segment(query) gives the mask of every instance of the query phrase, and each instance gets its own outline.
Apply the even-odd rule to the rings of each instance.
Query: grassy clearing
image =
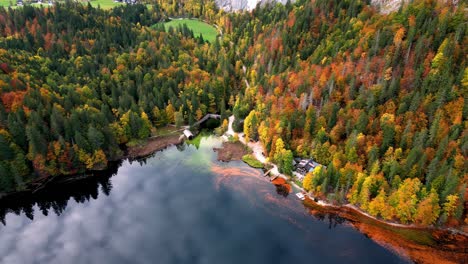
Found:
[[[12,6],[16,6],[16,0],[0,0],[0,6],[5,7]]]
[[[242,157],[242,160],[250,166],[254,168],[263,168],[263,164],[259,161],[251,154],[247,154]]]
[[[145,145],[147,141],[147,139],[133,139],[126,143],[127,147],[136,147]]]
[[[152,134],[155,136],[163,136],[177,134],[177,133],[182,134],[181,128],[177,128],[172,126],[163,126],[165,127],[156,128],[155,132]]]
[[[90,2],[93,7],[97,7],[99,6],[103,9],[110,9],[117,6],[122,5],[124,4],[119,2],[117,3],[112,0],[92,0]],[[84,2],[84,4],[87,4],[87,2]]]
[[[205,40],[209,41],[210,43],[214,42],[218,33],[215,27],[212,26],[204,22],[198,20],[190,19],[175,19],[177,20],[172,20],[168,22],[164,23],[165,29],[168,30],[170,26],[171,27],[176,28],[184,24],[193,31],[195,37],[199,36],[201,34]]]

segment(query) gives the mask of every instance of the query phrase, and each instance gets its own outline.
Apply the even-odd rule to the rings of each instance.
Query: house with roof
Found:
[[[311,172],[317,167],[322,165],[311,159],[302,159],[297,161],[296,160],[296,165],[295,167],[298,174],[304,175],[310,172]]]

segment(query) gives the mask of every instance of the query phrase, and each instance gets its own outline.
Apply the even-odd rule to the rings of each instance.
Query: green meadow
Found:
[[[124,3],[117,2],[117,3],[112,0],[92,0],[90,2],[93,7],[97,7],[99,6],[103,9],[110,9],[117,6],[121,5]]]
[[[0,0],[0,6],[6,7],[10,6],[10,4],[13,6],[17,5],[16,4],[16,0]]]
[[[190,19],[177,19],[164,23],[165,29],[168,30],[170,26],[176,28],[184,24],[186,24],[188,28],[190,28],[193,32],[196,37],[200,35],[201,34],[205,40],[209,41],[210,43],[214,42],[218,33],[215,27],[212,26],[204,22],[198,20]]]

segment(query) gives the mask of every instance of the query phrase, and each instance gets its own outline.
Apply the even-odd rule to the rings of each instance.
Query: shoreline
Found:
[[[0,202],[11,198],[17,196],[30,195],[34,195],[35,193],[45,189],[50,185],[58,185],[78,181],[92,177],[98,174],[111,173],[116,166],[117,165],[126,160],[135,160],[147,158],[156,152],[163,150],[173,145],[178,145],[184,142],[184,140],[181,135],[166,135],[154,137],[150,137],[144,140],[144,144],[137,146],[127,148],[124,154],[112,161],[109,161],[104,169],[100,170],[87,170],[81,173],[65,175],[49,176],[38,178],[25,184],[26,188],[23,190],[19,190],[6,193],[0,193]]]
[[[302,203],[305,208],[310,214],[322,216],[327,214],[335,215],[348,220],[353,227],[379,244],[401,255],[409,256],[411,260],[421,263],[462,263],[468,254],[468,235],[461,230],[439,227],[425,227],[388,222],[374,217],[364,212],[357,207],[349,204],[341,205],[335,205],[322,200],[318,202],[313,201],[314,197],[307,193],[306,198]],[[0,194],[0,202],[21,197],[25,195],[33,195],[49,187],[65,184],[70,184],[102,174],[109,173],[113,170],[117,171],[120,163],[127,159],[134,160],[148,157],[154,153],[173,145],[182,144],[184,140],[174,135],[146,139],[145,143],[132,148],[134,152],[131,156],[129,150],[117,161],[108,163],[108,168],[101,171],[88,171],[82,174],[68,175],[38,179],[44,181],[34,188],[4,195]],[[285,179],[288,184],[299,190],[304,190],[286,176],[281,174],[280,180]],[[171,140],[160,141],[167,138]],[[254,146],[259,146],[258,141]],[[265,158],[262,163],[267,163]],[[177,138],[177,144],[173,144]]]
[[[224,134],[232,136],[235,134],[239,134],[239,142],[251,148],[255,157],[256,157],[258,161],[266,165],[272,165],[274,169],[269,172],[283,178],[288,181],[288,183],[292,185],[297,189],[306,194],[306,198],[307,197],[312,200],[315,198],[308,192],[298,185],[287,176],[278,172],[277,165],[273,163],[267,162],[262,152],[263,147],[259,141],[255,142],[246,142],[243,133],[237,133],[233,131],[232,127],[232,123],[234,120],[234,116],[229,117],[229,118],[229,122],[228,131]],[[419,226],[412,224],[405,224],[394,222],[387,221],[373,216],[364,211],[358,207],[353,205],[349,203],[341,205],[336,205],[332,204],[325,200],[321,199],[317,204],[324,207],[331,207],[338,208],[347,207],[352,209],[364,216],[375,220],[387,225],[403,228],[409,228],[430,229],[432,228],[440,230],[449,231],[461,234],[468,237],[468,234],[462,230],[451,228],[437,227],[435,226],[431,227],[427,227]],[[262,148],[260,151],[258,148]]]
[[[308,209],[309,213],[315,216],[322,216],[327,214],[331,214],[345,219],[355,228],[360,232],[386,248],[417,263],[463,263],[467,259],[468,251],[468,236],[459,233],[455,233],[448,229],[432,228],[413,226],[393,226],[374,218],[368,217],[355,208],[347,206],[338,206],[316,202],[307,197],[303,203],[304,207]]]
[[[350,204],[339,205],[335,205],[322,200],[315,202],[311,194],[298,185],[287,176],[279,173],[277,166],[266,159],[263,154],[263,147],[260,142],[246,142],[243,133],[237,133],[233,131],[232,124],[234,120],[234,116],[229,117],[229,125],[225,135],[230,136],[237,134],[239,135],[239,141],[252,149],[254,155],[257,160],[265,165],[272,165],[274,169],[270,172],[286,180],[286,182],[302,192],[306,193],[306,199],[302,204],[313,214],[318,211],[329,213],[339,216],[348,220],[356,228],[361,232],[383,246],[390,249],[403,256],[409,257],[413,261],[420,263],[462,263],[468,256],[468,234],[462,230],[444,227],[438,227],[434,226],[428,227],[419,226],[412,224],[404,224],[386,221],[373,216],[365,212],[358,207]],[[425,237],[430,242],[424,243],[423,241]]]

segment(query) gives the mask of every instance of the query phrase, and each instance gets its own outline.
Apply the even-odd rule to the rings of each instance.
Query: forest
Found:
[[[228,89],[234,81],[229,56],[219,42],[209,44],[199,37],[194,38],[193,33],[185,27],[171,28],[166,33],[163,26],[148,28],[162,19],[156,5],[150,12],[144,5],[125,6],[106,11],[83,5],[69,2],[63,4],[58,3],[52,10],[35,8],[27,6],[21,9],[0,10],[0,30],[2,37],[0,44],[0,59],[2,63],[0,120],[1,190],[21,189],[23,183],[34,178],[78,173],[87,170],[105,168],[108,161],[119,159],[125,144],[150,136],[155,127],[161,127],[168,123],[192,123],[208,112],[225,112],[227,101],[236,90]]]
[[[247,138],[261,141],[270,160],[278,164],[283,173],[291,175],[293,157],[312,158],[323,165],[307,175],[302,183],[305,189],[336,203],[350,203],[375,216],[390,220],[421,225],[460,225],[468,222],[466,211],[468,132],[467,126],[468,68],[466,63],[468,47],[466,4],[451,5],[434,1],[416,1],[394,13],[382,14],[365,0],[299,0],[292,4],[269,4],[249,12],[226,13],[218,9],[213,1],[173,0],[153,2],[151,7],[144,5],[121,6],[108,10],[72,2],[58,3],[51,8],[24,7],[16,9],[0,9],[0,192],[22,190],[28,182],[44,177],[57,177],[106,168],[109,161],[118,160],[127,146],[148,137],[167,124],[192,124],[207,113],[219,113],[225,118],[232,114],[236,116],[235,130],[245,132]],[[185,26],[166,29],[158,23],[170,17],[193,17],[217,25],[224,34],[209,43]]]

